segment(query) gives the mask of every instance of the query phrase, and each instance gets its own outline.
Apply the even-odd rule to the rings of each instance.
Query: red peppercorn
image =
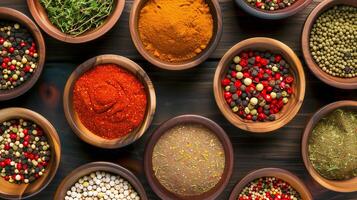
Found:
[[[12,71],[16,70],[16,67],[14,65],[10,65],[9,69]]]
[[[11,53],[13,53],[15,49],[13,48],[15,47],[10,47],[8,51]]]
[[[252,115],[250,114],[249,113],[246,117],[247,120],[252,120]]]
[[[239,80],[238,80],[233,84],[237,87],[240,87],[242,84],[243,83]]]
[[[20,170],[22,169],[22,164],[21,163],[17,163],[16,167],[19,171]]]
[[[28,142],[27,140],[23,142],[23,146],[27,147],[29,143]]]
[[[0,167],[3,168],[6,166],[5,162],[0,162]]]
[[[6,160],[4,161],[6,165],[10,165],[11,163],[11,159],[7,158],[8,159],[4,159]]]
[[[285,82],[289,84],[291,84],[294,80],[295,79],[291,76],[289,76],[285,78]]]
[[[275,61],[278,62],[280,62],[282,58],[281,55],[276,55],[275,57]]]
[[[21,42],[20,45],[21,47],[25,47],[26,45],[26,43],[25,42]]]
[[[249,62],[245,59],[241,59],[240,63],[239,63],[242,67],[246,67],[248,63]]]
[[[8,63],[11,61],[9,57],[7,57],[3,59],[3,62],[7,64]]]
[[[0,39],[0,43],[1,45],[5,42],[4,38],[1,37]]]
[[[232,71],[231,74],[232,77],[236,77],[237,72],[236,71]]]
[[[2,63],[2,67],[3,69],[7,69],[7,65],[8,66],[6,63]]]
[[[270,103],[272,99],[270,95],[268,94],[266,94],[264,98],[266,101]]]
[[[25,135],[29,134],[28,133],[28,130],[27,129],[23,129],[24,136]]]
[[[258,115],[258,119],[261,121],[265,121],[263,120],[266,119],[266,115],[263,113],[259,113]]]
[[[7,142],[4,146],[4,147],[5,150],[9,150],[10,148],[10,146]]]
[[[226,100],[231,98],[232,96],[233,95],[229,92],[224,92],[224,97]]]
[[[222,85],[225,86],[229,85],[230,81],[228,78],[226,78],[222,80]],[[29,68],[28,71],[30,68],[30,66],[26,66],[25,69],[26,72],[28,70],[26,68],[28,67]]]
[[[288,94],[292,94],[293,93],[293,89],[291,87],[287,87],[289,88],[286,88],[286,90]]]

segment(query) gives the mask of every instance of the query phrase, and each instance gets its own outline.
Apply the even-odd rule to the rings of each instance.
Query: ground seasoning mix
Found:
[[[98,136],[108,139],[114,139],[122,137],[128,134],[136,128],[140,126],[144,118],[147,105],[147,98],[143,84],[132,74],[126,70],[114,64],[107,64],[105,65],[99,65],[85,73],[79,78],[75,84],[73,92],[73,102],[74,108],[84,126]]]

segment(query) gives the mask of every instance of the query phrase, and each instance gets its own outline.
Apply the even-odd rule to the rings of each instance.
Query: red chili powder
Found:
[[[143,84],[131,73],[114,64],[107,64],[103,65],[99,65],[83,74],[75,83],[73,94],[73,98],[74,108],[84,126],[98,136],[108,139],[114,139],[122,137],[128,134],[136,128],[141,125],[146,111],[147,99]]]

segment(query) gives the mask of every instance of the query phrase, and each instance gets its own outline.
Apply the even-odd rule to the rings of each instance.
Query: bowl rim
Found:
[[[213,18],[214,26],[213,35],[206,49],[201,53],[195,57],[188,61],[181,63],[171,63],[159,60],[146,51],[142,43],[139,35],[138,26],[138,21],[142,7],[148,0],[134,0],[131,10],[129,20],[129,25],[131,38],[138,52],[149,62],[155,66],[167,70],[172,70],[174,71],[183,70],[195,67],[199,65],[209,58],[209,57],[216,49],[218,45],[222,35],[223,29],[222,15],[220,6],[218,0],[205,0],[210,6],[211,13]]]
[[[15,87],[14,89],[4,90],[0,90],[0,101],[3,101],[13,99],[22,95],[32,88],[35,84],[39,78],[42,72],[45,63],[46,51],[45,41],[40,30],[37,26],[31,19],[21,12],[17,10],[10,8],[4,7],[0,7],[0,17],[13,22],[18,23],[25,27],[29,31],[36,42],[36,45],[38,45],[38,50],[39,54],[38,65],[35,71],[29,79],[24,82],[19,86]]]
[[[58,186],[54,195],[54,199],[64,199],[65,194],[67,190],[77,182],[80,178],[89,174],[93,172],[99,171],[103,171],[108,173],[115,174],[128,181],[138,194],[142,200],[148,200],[148,198],[144,188],[139,179],[129,170],[118,164],[110,162],[102,161],[97,161],[95,162],[91,162],[80,166],[75,169],[68,174],[61,182]]]
[[[341,89],[357,89],[357,77],[351,78],[345,78],[335,77],[326,73],[320,68],[311,55],[310,47],[309,46],[309,42],[311,30],[317,19],[322,13],[336,5],[347,5],[357,7],[357,1],[351,0],[324,0],[317,5],[312,11],[307,18],[304,24],[301,36],[301,43],[302,55],[308,67],[313,74],[319,79],[325,83],[331,86]]]
[[[179,199],[184,198],[200,200],[201,199],[209,200],[213,200],[217,198],[223,191],[227,185],[231,177],[233,171],[234,159],[233,155],[234,151],[230,140],[224,129],[220,127],[217,123],[205,117],[199,115],[189,114],[184,115],[176,116],[162,123],[153,133],[148,140],[145,147],[144,156],[144,169],[145,175],[150,186],[155,193],[162,199]],[[207,192],[197,196],[180,197],[170,192],[163,187],[157,180],[154,176],[152,172],[152,155],[154,147],[157,142],[166,131],[177,125],[186,123],[191,123],[200,124],[211,130],[221,142],[225,153],[225,168],[223,173],[221,179],[214,188]]]
[[[109,149],[117,149],[131,144],[142,137],[150,125],[154,117],[156,106],[156,96],[154,86],[148,75],[146,73],[137,63],[125,57],[112,54],[104,54],[89,59],[81,64],[75,69],[67,80],[64,90],[63,97],[63,106],[66,119],[74,133],[82,140],[87,143],[100,148]],[[72,105],[72,95],[75,82],[87,71],[100,64],[115,64],[124,69],[132,73],[142,83],[145,88],[145,92],[147,96],[147,106],[145,116],[140,126],[136,128],[134,132],[132,132],[125,136],[120,138],[109,140],[96,135],[89,130],[81,123],[77,124],[75,119],[76,115]],[[86,134],[90,132],[90,136]]]
[[[232,124],[238,128],[247,131],[260,134],[265,133],[271,133],[276,130],[284,126],[290,122],[296,116],[300,109],[303,103],[305,95],[306,85],[305,75],[303,67],[298,57],[290,47],[283,43],[277,40],[269,38],[263,37],[256,37],[244,40],[238,43],[228,50],[224,55],[220,61],[216,69],[213,82],[213,91],[216,103],[219,109],[225,118]],[[263,48],[269,50],[266,46],[273,46],[279,49],[279,51],[285,53],[291,59],[293,64],[292,68],[295,68],[296,72],[296,77],[294,78],[299,80],[296,87],[298,87],[300,92],[296,93],[296,104],[292,105],[292,109],[285,114],[281,117],[274,121],[270,122],[252,122],[241,119],[238,115],[232,115],[231,110],[227,107],[222,95],[219,91],[221,90],[221,72],[227,68],[225,64],[232,56],[237,54],[241,51],[245,49],[249,49],[249,46],[259,44],[265,45]],[[260,126],[260,124],[264,124],[264,126]]]
[[[262,168],[260,169],[254,170],[250,172],[241,179],[235,186],[230,195],[229,200],[236,200],[242,189],[248,184],[252,181],[258,178],[265,177],[275,177],[280,179],[288,183],[292,186],[293,185],[295,185],[299,188],[293,187],[302,197],[302,194],[306,195],[307,199],[303,199],[306,200],[311,200],[313,199],[311,194],[309,190],[306,186],[297,176],[290,172],[286,170],[278,168]],[[284,179],[289,179],[292,181],[288,181]]]
[[[330,180],[322,176],[315,170],[310,161],[308,157],[308,141],[313,129],[318,122],[325,116],[335,110],[340,108],[349,107],[353,107],[357,109],[357,101],[345,100],[341,101],[337,101],[324,106],[314,113],[306,125],[302,136],[301,143],[301,153],[304,163],[305,167],[309,173],[312,178],[321,185],[326,188],[333,191],[340,192],[357,192],[357,177],[352,178],[347,180]]]
[[[56,26],[51,23],[47,23],[44,18],[48,18],[46,13],[44,13],[45,10],[40,3],[34,0],[27,0],[27,4],[31,14],[35,21],[40,26],[42,30],[52,37],[58,40],[63,42],[77,44],[92,41],[102,36],[112,29],[119,19],[124,9],[125,5],[125,0],[114,0],[115,5],[111,14],[108,16],[103,24],[87,33],[82,34],[78,36],[72,37],[74,36],[61,32]],[[43,8],[39,10],[37,7],[37,4]]]

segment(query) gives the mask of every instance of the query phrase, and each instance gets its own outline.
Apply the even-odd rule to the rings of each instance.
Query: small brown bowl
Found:
[[[213,200],[217,198],[223,191],[227,185],[231,176],[233,169],[234,158],[233,157],[233,148],[229,138],[223,129],[217,124],[213,121],[207,118],[201,116],[195,115],[180,115],[182,116],[175,117],[161,124],[151,136],[145,148],[144,163],[144,170],[149,184],[153,190],[161,199],[182,200]],[[155,176],[154,172],[152,169],[152,156],[155,145],[158,141],[162,135],[175,126],[184,123],[191,123],[200,124],[210,129],[215,134],[222,144],[225,154],[225,168],[221,179],[214,188],[207,192],[197,196],[189,196],[183,197],[170,192],[161,185]]]
[[[78,36],[74,36],[64,33],[54,25],[52,24],[47,15],[46,9],[42,6],[39,0],[27,0],[27,4],[31,13],[31,14],[36,22],[41,28],[43,30],[49,35],[54,38],[63,42],[72,43],[83,43],[91,41],[96,39],[102,36],[110,30],[116,23],[120,17],[124,8],[125,4],[125,0],[114,0],[114,5],[112,13],[109,15],[102,25],[97,28],[88,31]]]
[[[320,15],[327,10],[337,5],[347,5],[357,7],[357,0],[324,0],[317,6],[313,10],[308,17],[305,23],[301,37],[301,45],[304,58],[307,65],[317,78],[318,78],[322,81],[331,86],[342,89],[357,89],[357,77],[351,78],[345,78],[335,77],[323,71],[318,65],[312,57],[309,45],[310,36],[311,30],[315,22]]]
[[[3,101],[15,98],[23,94],[29,90],[36,82],[40,76],[45,62],[45,56],[46,52],[45,47],[45,42],[40,30],[32,20],[22,13],[16,10],[10,8],[0,7],[0,19],[16,22],[26,27],[31,34],[37,44],[39,57],[38,64],[37,68],[30,78],[21,85],[13,89],[7,90],[0,90],[0,101]]]
[[[82,177],[88,175],[93,172],[102,171],[118,175],[124,179],[128,181],[138,194],[141,200],[148,200],[146,193],[143,186],[135,175],[127,169],[119,165],[113,163],[107,162],[92,162],[87,164],[86,164],[79,167],[74,170],[68,175],[64,178],[58,187],[55,194],[54,199],[59,200],[65,200],[66,192]]]
[[[327,179],[322,176],[315,170],[310,161],[308,157],[308,145],[309,139],[313,129],[318,122],[324,117],[336,109],[345,108],[357,111],[357,101],[339,101],[327,105],[316,112],[311,118],[305,128],[302,138],[301,151],[305,166],[310,174],[319,184],[328,189],[339,192],[357,192],[357,177],[347,180],[333,180]]]
[[[311,194],[307,187],[304,184],[299,178],[290,172],[289,171],[277,168],[264,168],[262,169],[256,170],[250,173],[243,178],[234,188],[229,198],[229,200],[237,200],[238,197],[241,192],[250,182],[255,180],[256,179],[264,177],[275,177],[280,179],[288,183],[301,195],[302,199],[303,200],[311,200],[313,199]]]
[[[213,28],[213,35],[206,49],[201,53],[195,57],[190,60],[180,63],[172,63],[163,61],[157,58],[146,51],[144,46],[141,40],[138,29],[138,22],[141,10],[148,0],[134,0],[132,8],[130,15],[129,24],[131,36],[132,40],[140,54],[148,61],[152,64],[160,68],[168,70],[182,70],[192,68],[199,65],[207,59],[215,50],[221,38],[223,26],[222,25],[222,16],[221,11],[218,0],[205,0],[209,6],[212,14],[214,27]]]
[[[140,138],[145,132],[152,122],[156,107],[156,98],[154,86],[146,73],[139,65],[127,58],[116,55],[102,55],[90,59],[78,66],[68,79],[64,90],[63,101],[65,115],[68,122],[72,129],[77,135],[80,138],[84,141],[90,144],[101,148],[110,149],[119,148],[131,144]],[[141,82],[144,85],[147,97],[147,107],[144,120],[140,126],[127,135],[117,139],[109,140],[96,135],[86,128],[81,122],[78,115],[74,110],[73,105],[73,89],[76,82],[85,72],[100,64],[115,64],[127,70],[135,75]]]
[[[232,47],[223,57],[217,67],[214,78],[213,85],[214,94],[216,102],[220,110],[227,120],[237,127],[244,130],[257,133],[264,133],[273,131],[278,129],[285,125],[293,119],[300,109],[304,99],[306,82],[303,67],[299,59],[293,51],[293,50],[283,43],[274,39],[259,37],[245,40]],[[256,122],[243,119],[233,112],[223,97],[223,89],[221,85],[221,81],[227,72],[229,64],[230,64],[235,56],[245,50],[252,50],[269,51],[281,54],[286,61],[291,65],[291,72],[294,78],[295,82],[292,87],[294,92],[287,103],[280,112],[276,114],[276,121],[266,122]]]
[[[47,136],[49,143],[51,147],[51,157],[49,163],[43,176],[42,176],[34,182],[29,184],[18,184],[10,183],[4,179],[0,177],[0,198],[9,199],[23,199],[31,197],[37,194],[46,188],[50,182],[51,182],[55,175],[59,166],[61,157],[61,149],[60,140],[58,135],[54,127],[49,121],[39,114],[30,110],[22,108],[8,108],[0,110],[0,123],[9,120],[14,119],[21,118],[33,121],[43,129]]]

